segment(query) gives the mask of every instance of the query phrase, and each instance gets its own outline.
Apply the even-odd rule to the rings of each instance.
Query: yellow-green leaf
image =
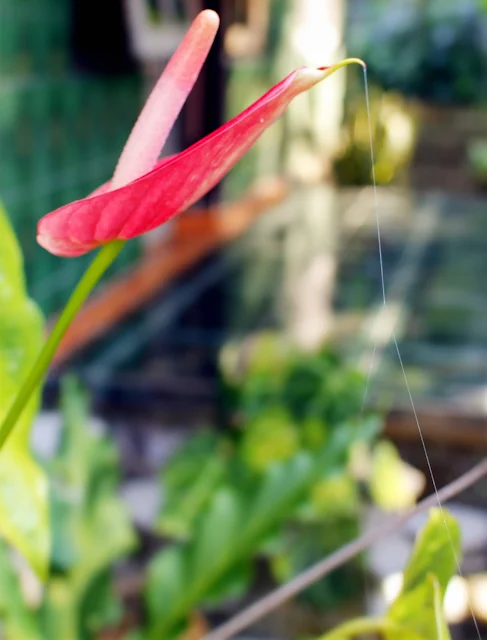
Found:
[[[30,428],[39,404],[40,390],[38,390],[25,408],[5,446],[0,452],[0,534],[23,554],[41,578],[46,577],[49,553],[48,489],[46,476],[30,454],[29,447]],[[0,423],[5,415],[29,369],[40,350],[43,339],[43,321],[39,310],[26,293],[21,253],[3,208],[0,205]]]
[[[369,489],[372,497],[378,506],[385,510],[397,511],[410,507],[414,504],[424,488],[425,481],[422,473],[404,462],[401,458],[395,446],[389,442],[383,441],[378,443],[374,449]]]
[[[446,510],[432,509],[427,523],[418,536],[414,548],[404,572],[404,580],[401,592],[389,609],[387,619],[408,629],[404,636],[386,634],[387,640],[409,640],[407,633],[414,633],[425,640],[449,640],[447,625],[443,617],[443,600],[447,585],[455,572],[460,553],[460,531],[458,523]]]
[[[457,570],[457,565],[460,561],[461,549],[461,535],[458,521],[445,509],[430,509],[428,521],[418,536],[404,573],[404,579],[402,593],[413,590],[419,584],[425,581],[430,574],[434,574],[438,579],[441,595],[443,597],[449,582]]]

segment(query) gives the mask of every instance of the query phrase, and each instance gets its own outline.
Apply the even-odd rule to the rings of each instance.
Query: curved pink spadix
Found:
[[[59,256],[79,256],[99,246],[115,240],[127,240],[152,230],[189,207],[215,186],[240,158],[244,155],[266,128],[282,115],[292,99],[322,80],[335,70],[355,60],[346,60],[332,67],[315,69],[303,68],[296,70],[238,116],[211,134],[181,153],[162,160],[149,172],[125,185],[114,189],[112,184],[104,185],[89,197],[68,204],[50,213],[39,221],[37,241],[49,251]]]
[[[181,109],[198,76],[210,50],[219,26],[219,17],[213,10],[204,10],[197,16],[150,94],[121,154],[111,182],[111,188],[120,187],[143,175],[153,168]]]

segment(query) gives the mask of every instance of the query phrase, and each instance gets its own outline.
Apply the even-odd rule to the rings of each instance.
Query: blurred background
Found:
[[[349,471],[302,494],[308,516],[289,512],[279,524],[280,543],[272,553],[257,546],[252,552],[253,577],[235,599],[224,595],[204,611],[204,620],[220,621],[267,588],[287,579],[392,511],[410,504],[432,488],[413,410],[392,337],[394,332],[438,486],[455,478],[483,456],[487,447],[487,285],[487,3],[483,0],[20,0],[0,0],[0,194],[23,247],[29,291],[52,322],[92,257],[60,260],[35,245],[35,226],[41,216],[64,203],[82,197],[111,176],[119,154],[148,92],[199,9],[213,8],[221,15],[222,26],[204,69],[164,149],[164,156],[182,150],[234,116],[298,65],[323,66],[350,55],[367,62],[376,195],[373,188],[368,118],[361,67],[349,67],[298,99],[217,188],[189,212],[147,236],[130,242],[69,331],[49,376],[43,410],[34,429],[34,448],[47,460],[68,455],[59,448],[60,432],[79,429],[112,444],[118,475],[108,499],[117,494],[137,533],[138,551],[129,558],[124,544],[103,570],[113,574],[126,625],[137,619],[145,567],[160,547],[198,535],[198,522],[226,475],[207,468],[208,459],[232,465],[235,458],[259,478],[275,463],[314,449],[347,421],[359,424],[361,449],[351,437]],[[296,638],[316,635],[346,616],[380,610],[396,585],[416,527],[412,525],[374,552],[340,572],[248,633],[248,637]],[[482,625],[487,622],[487,486],[484,481],[462,496],[454,507],[464,530],[465,577],[455,584],[446,610],[458,638],[475,637],[467,594]],[[82,461],[84,479],[113,474],[113,468],[96,458],[101,449],[94,444]],[[381,220],[387,310],[383,307],[377,240],[376,212]],[[71,572],[73,560],[57,559],[59,571]],[[184,511],[181,496],[190,496],[201,488]],[[84,391],[65,379],[74,372]],[[103,617],[96,630],[110,626]]]

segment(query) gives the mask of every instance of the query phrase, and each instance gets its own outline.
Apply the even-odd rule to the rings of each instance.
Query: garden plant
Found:
[[[199,73],[217,31],[219,17],[211,10],[198,15],[144,106],[116,166],[112,179],[83,200],[69,203],[39,220],[37,239],[48,251],[68,258],[99,249],[46,340],[39,310],[25,292],[22,256],[4,211],[0,212],[0,533],[7,546],[19,552],[45,587],[29,604],[6,546],[1,547],[2,589],[0,594],[0,613],[6,638],[93,639],[102,625],[108,625],[117,607],[111,597],[108,569],[116,558],[129,552],[134,543],[133,532],[114,493],[117,475],[112,446],[86,432],[84,402],[72,388],[70,403],[65,406],[65,432],[56,457],[44,465],[34,459],[29,448],[30,429],[40,401],[42,383],[57,346],[83,303],[128,240],[151,231],[196,202],[221,179],[269,126],[284,113],[292,98],[320,83],[335,71],[355,61],[350,58],[330,67],[297,69],[237,117],[175,157],[157,159],[179,112]],[[187,445],[196,450],[175,460],[164,476],[180,511],[162,513],[161,526],[182,540],[160,552],[150,564],[145,585],[145,610],[139,631],[130,631],[129,637],[147,640],[168,640],[184,633],[192,612],[226,595],[242,593],[250,578],[250,560],[257,550],[274,557],[277,574],[284,524],[316,516],[317,501],[320,518],[331,506],[338,490],[340,507],[344,507],[343,493],[354,490],[348,477],[352,452],[361,446],[370,447],[377,437],[379,422],[371,415],[352,420],[347,407],[354,406],[358,397],[351,372],[343,372],[330,352],[319,356],[329,361],[328,373],[340,389],[327,400],[348,395],[328,425],[323,415],[300,416],[300,396],[307,384],[313,385],[313,367],[300,377],[287,376],[286,408],[267,405],[269,390],[239,389],[229,377],[225,380],[248,427],[229,441],[205,434]],[[386,638],[428,639],[449,637],[440,606],[450,575],[457,569],[459,537],[456,523],[443,511],[434,511],[416,546],[405,572],[404,588],[384,618],[351,622],[326,638],[346,638],[375,629]],[[275,429],[280,434],[272,448],[266,447],[267,429]],[[105,539],[116,521],[117,539]],[[288,565],[297,559],[287,556]]]

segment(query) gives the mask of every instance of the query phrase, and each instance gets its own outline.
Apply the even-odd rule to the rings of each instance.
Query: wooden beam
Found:
[[[446,404],[442,406],[421,407],[418,411],[418,418],[425,441],[437,445],[449,447],[455,449],[474,450],[478,452],[487,451],[487,415],[476,414],[463,412]],[[412,442],[418,443],[418,427],[413,413],[406,410],[394,410],[387,416],[385,434],[398,443]]]

